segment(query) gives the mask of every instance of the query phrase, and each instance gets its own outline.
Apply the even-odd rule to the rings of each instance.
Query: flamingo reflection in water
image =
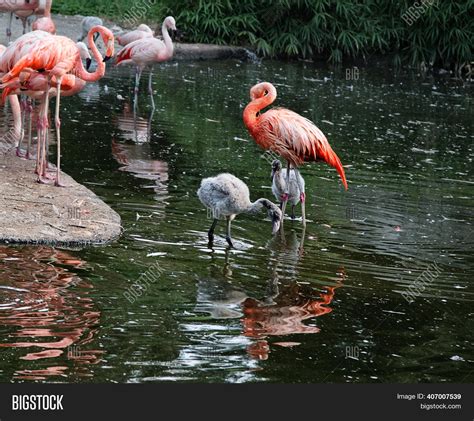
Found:
[[[78,269],[83,267],[85,263],[66,252],[47,247],[24,247],[20,248],[0,247],[0,273],[8,273],[8,277],[4,277],[0,290],[2,301],[0,308],[0,325],[5,333],[0,339],[0,348],[27,349],[27,353],[19,357],[25,367],[18,367],[12,375],[14,379],[43,380],[56,376],[69,377],[74,375],[80,377],[93,375],[87,365],[96,364],[101,360],[102,350],[92,349],[97,332],[101,314],[88,294],[93,287],[74,273]]]
[[[253,341],[246,349],[249,356],[261,360],[268,359],[270,351],[269,337],[281,337],[298,334],[315,334],[320,332],[320,328],[305,323],[315,318],[326,315],[332,312],[331,304],[338,288],[342,287],[345,279],[344,268],[338,269],[335,277],[331,280],[331,284],[322,287],[298,282],[300,261],[304,256],[304,229],[300,241],[294,230],[287,237],[282,229],[281,236],[276,236],[270,241],[269,248],[273,251],[273,255],[269,260],[271,275],[264,297],[259,299],[251,297],[231,283],[219,281],[215,277],[211,283],[200,282],[198,289],[198,310],[208,312],[214,319],[224,319],[241,318],[242,334]],[[229,251],[227,251],[224,268],[224,278],[232,278],[232,271],[229,262]],[[283,342],[278,340],[272,343],[278,346],[298,346],[298,342]]]
[[[162,201],[168,197],[168,188],[169,172],[168,163],[164,161],[150,158],[153,154],[151,142],[152,124],[153,112],[151,112],[148,120],[137,116],[131,109],[130,104],[125,104],[123,112],[115,121],[115,125],[120,131],[121,140],[112,139],[112,154],[116,161],[121,165],[120,170],[133,174],[135,178],[153,181],[153,185],[147,186],[155,191],[157,200]],[[133,143],[121,142],[122,139],[126,141],[132,141]]]

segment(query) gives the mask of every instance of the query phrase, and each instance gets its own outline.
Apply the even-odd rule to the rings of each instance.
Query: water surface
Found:
[[[473,166],[472,87],[458,80],[362,69],[358,80],[346,81],[345,73],[307,63],[265,62],[261,65],[226,61],[167,64],[156,70],[154,80],[156,111],[151,117],[144,79],[137,119],[131,105],[132,69],[112,69],[100,83],[89,85],[79,96],[63,100],[63,163],[65,171],[92,190],[122,215],[124,231],[121,240],[108,246],[75,250],[3,246],[0,250],[0,381],[117,382],[199,381],[204,382],[462,382],[473,381],[473,319],[474,287],[472,218]],[[307,165],[301,170],[307,185],[309,223],[304,233],[300,221],[285,221],[284,232],[272,238],[270,222],[264,217],[239,216],[232,226],[236,249],[228,250],[220,224],[213,250],[208,248],[206,234],[211,222],[195,194],[202,178],[228,170],[248,183],[253,198],[271,197],[270,163],[247,134],[241,118],[251,85],[263,80],[273,81],[278,90],[278,104],[292,109],[318,123],[345,165],[350,189],[345,193],[335,171],[325,165]],[[145,276],[150,280],[132,303],[126,297],[132,285]],[[402,294],[412,290],[424,278],[420,292],[405,299]],[[8,113],[1,112],[2,131],[9,120]]]

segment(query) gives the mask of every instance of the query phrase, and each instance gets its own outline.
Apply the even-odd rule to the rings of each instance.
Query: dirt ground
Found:
[[[66,174],[62,173],[62,182],[66,187],[56,187],[52,184],[38,184],[34,172],[34,165],[35,161],[22,159],[16,156],[12,149],[6,154],[0,154],[0,228],[0,242],[12,243],[46,244],[50,245],[71,246],[101,244],[111,241],[119,237],[121,232],[121,220],[119,215],[87,188],[79,184]]]

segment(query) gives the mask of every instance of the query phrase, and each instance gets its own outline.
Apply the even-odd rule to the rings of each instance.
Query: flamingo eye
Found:
[[[265,90],[264,93],[265,96],[268,95],[268,90]]]

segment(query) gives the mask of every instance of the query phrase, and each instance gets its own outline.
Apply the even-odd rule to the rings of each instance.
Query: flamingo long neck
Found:
[[[174,48],[173,43],[168,31],[168,28],[166,18],[162,26],[162,34],[165,46],[166,46],[166,51],[170,59],[172,57],[174,52]]]
[[[263,208],[267,208],[267,209],[271,207],[271,203],[268,199],[262,198],[259,199],[252,203],[250,203],[245,212],[247,213],[254,214],[259,213]]]
[[[77,77],[78,77],[86,82],[94,82],[98,80],[104,76],[106,67],[101,54],[96,45],[94,38],[95,31],[90,31],[88,35],[88,42],[91,47],[93,57],[97,63],[97,69],[93,72],[89,72],[84,68],[80,54],[78,57],[78,62]],[[103,31],[99,28],[97,31],[102,35]]]
[[[269,85],[268,94],[262,97],[252,100],[246,107],[243,114],[244,123],[251,133],[255,127],[260,115],[261,110],[272,104],[276,98],[276,92],[275,88],[271,85]]]
[[[286,189],[286,180],[284,176],[283,175],[281,170],[277,170],[279,171],[276,171],[274,176],[275,178],[275,182],[278,189],[279,190],[284,192]]]

